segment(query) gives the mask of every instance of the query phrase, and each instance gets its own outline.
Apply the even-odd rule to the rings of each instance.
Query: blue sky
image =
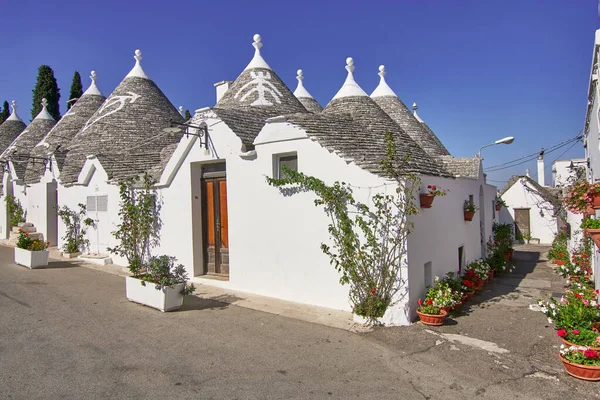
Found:
[[[377,67],[386,64],[388,83],[407,105],[418,102],[420,116],[429,124],[454,156],[473,156],[481,146],[508,135],[516,137],[514,144],[496,146],[482,150],[486,166],[499,164],[546,148],[577,135],[583,128],[594,33],[600,26],[596,0],[565,0],[441,1],[437,0],[359,1],[186,1],[62,1],[21,0],[3,3],[0,19],[4,40],[0,41],[0,100],[18,100],[21,117],[29,121],[33,89],[39,64],[48,64],[54,69],[61,91],[61,113],[65,112],[73,71],[80,71],[85,89],[91,69],[97,70],[99,87],[108,96],[133,66],[133,51],[138,48],[144,53],[143,68],[175,105],[191,110],[215,104],[214,82],[235,79],[252,58],[252,34],[262,34],[264,58],[293,91],[296,85],[296,69],[304,69],[306,87],[322,105],[326,105],[345,80],[345,58],[354,57],[357,81],[368,94],[378,85]],[[513,168],[489,173],[488,179],[500,186],[514,173],[524,173],[526,167],[536,176],[536,165],[534,161]],[[579,143],[565,153],[566,147],[546,155],[548,182],[551,161],[583,156],[583,147]]]

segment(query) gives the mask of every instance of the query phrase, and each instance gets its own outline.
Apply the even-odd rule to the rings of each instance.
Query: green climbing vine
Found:
[[[6,204],[6,208],[9,221],[9,229],[17,225],[22,222],[26,222],[26,212],[24,211],[20,201],[10,194],[5,197]]]
[[[386,149],[386,156],[381,163],[382,171],[390,178],[396,180],[397,186],[394,194],[377,194],[371,197],[372,206],[355,201],[350,184],[339,182],[329,185],[317,178],[284,168],[285,177],[280,179],[266,178],[269,184],[276,187],[292,186],[304,191],[311,191],[316,195],[315,206],[322,206],[331,221],[328,227],[332,245],[321,243],[321,250],[330,258],[330,262],[341,275],[339,282],[350,285],[349,300],[355,313],[366,318],[371,322],[383,316],[398,294],[405,286],[406,281],[402,276],[402,268],[406,263],[406,240],[413,226],[409,217],[418,213],[415,199],[420,181],[418,177],[405,171],[403,167],[408,159],[398,160],[395,139],[391,133],[386,133],[385,139]]]

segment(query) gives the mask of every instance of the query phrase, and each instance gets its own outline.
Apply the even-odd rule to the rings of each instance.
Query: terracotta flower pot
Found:
[[[426,325],[435,326],[439,326],[443,325],[445,319],[448,313],[444,310],[440,310],[441,313],[437,315],[433,314],[426,314],[422,313],[417,310],[417,314],[418,314],[421,322]]]
[[[429,194],[420,194],[420,204],[421,208],[431,208],[432,206],[433,201],[435,197],[435,195]]]
[[[488,282],[492,280],[494,277],[494,270],[490,270],[490,271],[488,275]]]
[[[483,287],[485,283],[485,280],[479,279],[478,279],[476,283],[475,289],[476,288],[477,290],[481,290]]]
[[[592,205],[588,205],[585,210],[584,215],[595,215],[595,210],[593,206]]]
[[[462,296],[466,297],[466,300],[462,302],[464,303],[466,301],[470,300],[473,296],[474,295],[474,291],[468,291]]]
[[[502,205],[500,204],[496,204],[495,207],[496,211],[500,211],[502,207]]]
[[[598,192],[592,194],[592,199],[591,206],[595,209],[600,209],[600,192]]]
[[[474,211],[464,211],[464,220],[467,221],[472,221],[473,217],[474,217],[475,213]]]
[[[575,344],[568,341],[561,337],[562,342],[566,345],[565,346],[569,347],[573,346],[584,347],[588,348],[597,352],[600,352],[600,347],[596,347],[586,346]]]
[[[589,366],[578,364],[572,363],[568,361],[559,354],[558,357],[563,363],[565,369],[568,374],[575,377],[583,380],[594,381],[600,381],[600,366]]]
[[[507,262],[511,260],[513,255],[513,250],[509,250],[509,251],[504,252],[503,256],[504,256],[505,261],[507,261]]]
[[[594,242],[599,249],[600,247],[600,229],[593,229],[587,228],[586,227],[585,232],[589,237],[591,237]]]

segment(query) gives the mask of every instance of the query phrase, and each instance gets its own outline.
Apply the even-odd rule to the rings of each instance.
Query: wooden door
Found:
[[[227,192],[226,181],[226,177],[202,178],[202,198],[203,224],[204,268],[207,274],[225,276],[229,276],[228,231]]]
[[[530,209],[514,209],[515,230],[515,234],[516,238],[520,238],[524,235],[528,235],[530,232]]]

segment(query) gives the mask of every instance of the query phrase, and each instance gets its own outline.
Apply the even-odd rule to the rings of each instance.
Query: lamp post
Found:
[[[501,144],[510,144],[514,142],[514,137],[510,136],[511,137],[506,137],[496,141],[493,143],[488,144],[481,147],[476,155],[477,158],[481,158],[481,153],[482,149],[491,146]]]

